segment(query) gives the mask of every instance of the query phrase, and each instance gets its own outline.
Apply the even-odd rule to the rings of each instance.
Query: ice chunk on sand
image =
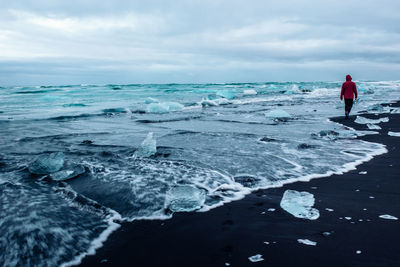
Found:
[[[374,120],[376,119],[370,119],[363,117],[359,116],[358,115],[356,119],[357,120],[353,121],[359,124],[375,124],[383,122],[388,122],[389,120],[389,118],[387,117],[381,118]]]
[[[274,109],[276,110],[272,110],[265,114],[266,117],[271,118],[289,118],[292,116],[289,113],[283,110],[279,109]]]
[[[375,104],[375,105],[370,106],[366,109],[369,111],[373,113],[383,113],[391,111],[389,107],[385,107],[379,104]]]
[[[216,95],[217,95],[224,98],[231,100],[235,98],[235,94],[231,91],[227,90],[221,90],[217,92]]]
[[[389,131],[388,134],[390,136],[400,137],[400,132],[393,132]]]
[[[153,133],[151,132],[149,132],[147,136],[136,151],[135,151],[134,155],[140,157],[149,157],[153,155],[157,152],[156,145],[156,140],[157,139],[153,138]]]
[[[183,109],[184,106],[182,104],[175,102],[164,102],[162,103],[150,103],[147,107],[147,112],[150,113],[159,113],[159,114],[163,113],[167,113],[173,111],[177,111]]]
[[[202,207],[203,203],[204,205],[206,195],[205,190],[199,189],[193,186],[187,185],[183,185],[181,186],[177,186],[172,188],[168,191],[166,195],[165,206],[174,212],[188,212],[196,210]]]
[[[293,190],[286,190],[281,200],[280,205],[282,208],[297,218],[301,218],[313,220],[319,218],[319,211],[313,207],[315,200],[313,194],[306,192],[300,192]]]
[[[379,218],[393,220],[398,220],[398,218],[394,216],[386,214],[387,215],[380,215]]]
[[[85,173],[85,169],[83,166],[75,164],[76,165],[70,165],[64,168],[64,170],[61,170],[57,172],[53,173],[49,175],[51,179],[58,181],[61,181],[70,179],[75,177],[81,174]]]
[[[65,158],[64,154],[61,152],[53,152],[55,153],[45,154],[40,155],[30,164],[29,168],[29,172],[33,173],[34,174],[48,174],[53,173],[58,171],[63,167]]]
[[[379,126],[371,123],[367,123],[367,127],[372,130],[378,130],[383,129]]]
[[[253,89],[248,89],[243,91],[243,95],[257,95],[257,91]]]
[[[297,239],[298,242],[302,244],[314,246],[316,246],[317,242],[312,241],[308,239]]]
[[[250,260],[248,261],[255,262],[259,262],[265,260],[263,259],[261,254],[257,254],[248,258]]]

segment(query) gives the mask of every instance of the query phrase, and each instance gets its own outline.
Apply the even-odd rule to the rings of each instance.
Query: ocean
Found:
[[[269,82],[263,83],[199,84],[72,85],[23,87],[0,87],[0,266],[67,266],[78,264],[85,255],[93,254],[122,221],[145,220],[164,220],[172,218],[176,212],[205,212],[229,202],[239,200],[255,190],[281,186],[288,183],[344,173],[375,156],[387,152],[384,145],[360,140],[355,137],[376,133],[377,122],[366,119],[360,114],[356,121],[367,125],[369,130],[359,131],[328,120],[333,117],[344,116],[344,103],[339,100],[341,82]],[[399,109],[385,107],[380,104],[397,101],[400,97],[400,81],[358,81],[359,100],[353,106],[352,115],[365,110],[369,113],[399,112]]]

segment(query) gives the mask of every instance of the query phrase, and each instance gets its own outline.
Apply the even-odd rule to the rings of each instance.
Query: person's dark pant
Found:
[[[344,99],[345,101],[345,111],[348,115],[349,114],[352,108],[353,104],[353,99]]]

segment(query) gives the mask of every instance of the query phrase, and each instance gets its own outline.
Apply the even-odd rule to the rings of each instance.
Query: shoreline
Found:
[[[80,266],[96,266],[100,264],[110,266],[227,266],[270,265],[274,266],[283,265],[319,266],[323,265],[366,266],[395,266],[400,264],[400,248],[384,248],[389,243],[395,245],[400,238],[399,221],[381,219],[379,215],[389,214],[400,218],[400,182],[393,178],[399,176],[398,166],[399,152],[396,147],[400,140],[388,135],[388,131],[399,132],[400,119],[398,114],[359,114],[366,118],[389,117],[389,122],[379,124],[382,128],[379,135],[366,135],[358,139],[386,145],[388,152],[374,157],[370,160],[343,174],[336,174],[307,181],[298,181],[274,188],[259,190],[247,195],[241,200],[228,203],[206,212],[176,213],[172,219],[163,221],[143,221],[123,222],[122,227],[115,231],[94,255],[85,257]],[[320,211],[321,217],[314,221],[299,219],[294,217],[280,208],[279,204],[283,192],[288,189],[313,193],[316,200],[314,207]],[[354,123],[355,116],[351,116],[349,120],[339,117],[331,120],[356,129],[370,130],[364,125]],[[318,243],[315,247],[298,243],[296,239],[309,239]],[[254,264],[247,258],[260,253],[265,260]],[[380,184],[375,183],[377,176],[384,176],[387,180],[378,180]],[[388,105],[399,107],[400,102]],[[359,174],[364,170],[367,174]]]

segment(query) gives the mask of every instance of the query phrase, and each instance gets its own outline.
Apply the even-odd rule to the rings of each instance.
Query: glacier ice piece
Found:
[[[400,137],[400,132],[393,132],[389,131],[388,134],[390,136]]]
[[[226,105],[232,103],[227,99],[223,98],[213,99],[204,99],[204,97],[200,103],[203,107],[211,106]]]
[[[172,111],[178,111],[182,109],[183,109],[184,106],[182,104],[175,102],[164,102],[160,103],[150,103],[147,107],[147,112],[150,113],[156,113],[160,114],[164,113],[168,113]]]
[[[243,95],[257,95],[257,91],[253,89],[247,89],[243,91]]]
[[[301,192],[293,190],[286,190],[284,193],[280,203],[281,208],[282,208],[294,216],[298,218],[313,220],[318,219],[320,214],[318,210],[312,207],[315,201],[313,194],[306,192]]]
[[[393,220],[398,220],[398,218],[394,216],[386,214],[384,215],[380,215],[379,218]]]
[[[378,130],[383,129],[379,126],[371,123],[367,123],[367,127],[372,130]]]
[[[289,113],[283,110],[279,109],[274,109],[276,110],[272,110],[265,114],[266,117],[271,118],[289,118],[292,116]]]
[[[218,91],[217,91],[216,95],[227,99],[231,100],[235,98],[235,94],[231,91],[227,90],[220,90]]]
[[[385,113],[390,111],[390,108],[389,107],[385,107],[379,104],[375,104],[375,105],[370,106],[366,109],[369,111],[373,113]]]
[[[302,244],[314,246],[318,245],[317,244],[317,242],[312,241],[308,239],[297,239],[298,242]]]
[[[201,208],[205,201],[206,195],[205,190],[199,189],[193,186],[189,185],[182,185],[171,188],[166,195],[165,206],[174,212],[188,212],[196,210]]]
[[[200,102],[203,107],[212,106],[217,106],[217,103],[215,101],[207,99],[202,99],[202,101]]]
[[[387,117],[385,117],[377,119],[369,119],[361,116],[357,116],[356,120],[354,122],[358,123],[359,124],[375,124],[383,122],[388,122],[389,120],[389,118]]]
[[[254,263],[255,262],[259,262],[264,260],[261,254],[257,254],[248,258],[249,260],[250,261]]]
[[[81,174],[85,173],[85,169],[83,166],[76,164],[72,165],[70,165],[66,167],[62,170],[52,173],[49,175],[51,179],[58,181],[62,181],[70,179],[75,177]]]
[[[391,112],[389,113],[395,114],[399,114],[400,112],[400,108],[392,108]]]
[[[147,136],[143,141],[139,147],[135,152],[134,155],[140,157],[149,157],[155,154],[156,154],[157,150],[156,145],[156,140],[157,139],[153,138],[153,133],[151,132],[149,132]]]
[[[151,97],[147,97],[145,100],[145,104],[156,103],[160,102],[156,99]]]
[[[34,174],[48,174],[53,173],[58,171],[63,167],[65,159],[65,157],[64,153],[60,152],[53,152],[55,153],[45,154],[40,155],[30,164],[29,168],[29,172],[33,173]]]

